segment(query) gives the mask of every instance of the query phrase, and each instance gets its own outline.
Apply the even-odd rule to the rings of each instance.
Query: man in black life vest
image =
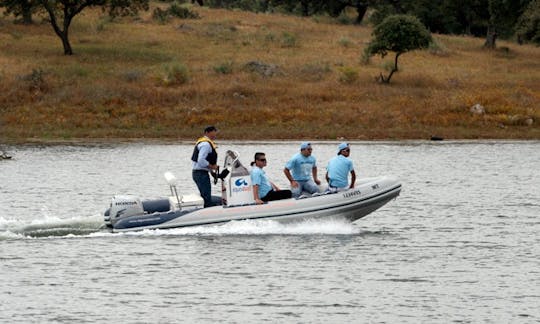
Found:
[[[209,173],[212,170],[217,170],[217,156],[216,145],[214,142],[218,131],[215,126],[210,126],[205,128],[204,132],[204,136],[198,139],[191,158],[192,162],[192,177],[198,188],[201,195],[204,200],[204,208],[212,206],[211,195],[211,183]]]

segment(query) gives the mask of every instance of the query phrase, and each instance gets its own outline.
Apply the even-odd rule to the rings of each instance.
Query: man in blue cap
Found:
[[[316,158],[312,154],[312,148],[310,142],[303,142],[300,146],[300,153],[295,154],[286,164],[284,169],[284,173],[291,184],[291,189],[293,197],[299,197],[302,193],[304,191],[311,194],[319,192],[319,186],[321,182],[318,180],[317,173]]]
[[[328,164],[327,168],[326,179],[329,184],[329,191],[341,191],[346,190],[350,188],[354,188],[356,177],[352,160],[349,159],[350,151],[350,147],[348,143],[341,143],[338,147],[338,151],[337,156],[331,159]],[[348,176],[349,172],[351,175],[351,182],[349,186],[348,180]]]

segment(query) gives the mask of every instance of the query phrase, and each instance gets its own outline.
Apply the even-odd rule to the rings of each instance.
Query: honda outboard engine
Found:
[[[117,218],[127,216],[135,215],[144,213],[143,205],[140,198],[134,196],[126,195],[118,195],[113,197],[111,201],[111,205],[109,211],[109,220],[107,220],[107,215],[105,215],[105,222],[112,224]]]

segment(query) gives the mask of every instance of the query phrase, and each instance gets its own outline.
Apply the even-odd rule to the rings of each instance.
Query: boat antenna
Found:
[[[169,185],[171,192],[172,195],[175,196],[178,204],[178,208],[181,209],[181,203],[180,199],[178,195],[177,188],[177,179],[172,172],[167,171],[167,172],[164,173],[164,176],[166,180]]]

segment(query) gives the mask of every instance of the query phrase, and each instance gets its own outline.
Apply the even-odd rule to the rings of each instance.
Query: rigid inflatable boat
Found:
[[[161,229],[214,224],[252,219],[285,222],[299,222],[310,219],[332,218],[356,221],[381,207],[400,194],[401,184],[396,178],[385,176],[372,178],[358,179],[353,189],[337,192],[325,192],[313,195],[303,195],[298,198],[272,201],[257,206],[254,201],[249,170],[241,164],[237,151],[227,151],[222,172],[214,175],[215,183],[220,179],[222,187],[222,197],[213,197],[219,205],[203,208],[204,202],[199,194],[178,195],[176,179],[172,173],[166,171],[165,176],[171,190],[171,196],[159,199],[143,200],[136,196],[118,195],[113,197],[109,208],[104,214],[105,225],[116,232],[134,231],[148,229]]]

